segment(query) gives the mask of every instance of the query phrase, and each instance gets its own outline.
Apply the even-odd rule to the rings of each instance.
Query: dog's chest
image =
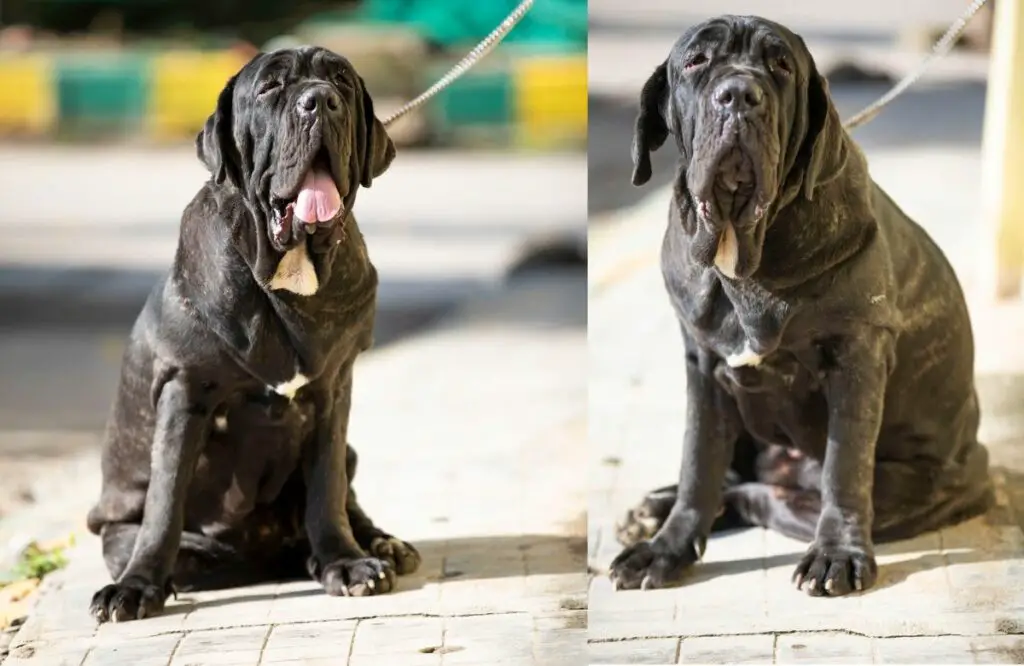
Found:
[[[687,333],[697,344],[721,357],[730,368],[758,367],[779,348],[790,316],[790,309],[787,303],[772,296],[755,284],[727,285],[712,271],[678,271],[668,268],[665,272],[666,285],[676,313]]]
[[[698,345],[721,359],[714,367],[714,379],[735,399],[747,430],[760,442],[782,444],[810,452],[820,448],[824,431],[821,384],[814,346],[802,344],[799,333],[793,330],[792,309],[789,304],[766,293],[755,285],[726,286],[711,270],[686,276],[669,269],[665,271],[666,284],[678,317],[688,336]]]

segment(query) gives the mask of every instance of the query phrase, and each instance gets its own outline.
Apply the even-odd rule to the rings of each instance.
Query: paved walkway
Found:
[[[5,666],[238,665],[302,664],[332,666],[447,664],[576,666],[585,663],[585,477],[578,471],[585,447],[585,291],[581,271],[524,279],[465,306],[443,326],[363,356],[358,366],[350,437],[360,453],[359,495],[370,513],[383,526],[418,546],[425,560],[417,575],[400,579],[398,590],[387,596],[354,599],[326,597],[314,583],[282,584],[182,596],[163,616],[138,622],[96,626],[87,612],[90,595],[107,580],[96,538],[83,535],[68,568],[46,579],[38,606],[13,641]],[[54,500],[83,514],[99,486],[95,460]]]
[[[1000,483],[999,506],[987,516],[952,529],[879,548],[880,582],[871,593],[839,599],[812,598],[793,590],[788,577],[806,545],[754,528],[710,540],[705,560],[681,588],[643,592],[614,592],[603,573],[620,548],[613,535],[613,524],[649,490],[675,481],[683,429],[684,374],[682,346],[657,264],[669,193],[663,189],[592,230],[589,259],[589,551],[594,577],[590,585],[588,638],[594,663],[1024,663],[1024,355],[1018,342],[1024,334],[1024,310],[1018,305],[995,306],[972,298],[973,317],[979,350],[977,368],[984,413],[983,438],[990,445]],[[965,281],[976,291],[981,273],[975,202],[977,152],[935,149],[873,155],[871,170],[901,205],[926,225],[946,248]],[[959,188],[942,190],[941,199],[930,184],[961,177]]]

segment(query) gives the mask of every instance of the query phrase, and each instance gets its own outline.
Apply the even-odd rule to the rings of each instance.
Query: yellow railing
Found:
[[[191,52],[179,51],[165,53],[155,56],[151,62],[151,89],[149,101],[149,129],[152,137],[163,140],[176,140],[188,133],[201,129],[205,120],[215,108],[217,97],[227,80],[239,70],[246,60],[236,52]]]
[[[53,64],[51,58],[41,55],[0,56],[0,101],[0,135],[9,134],[45,135],[55,129],[58,113],[56,88],[54,84]]]

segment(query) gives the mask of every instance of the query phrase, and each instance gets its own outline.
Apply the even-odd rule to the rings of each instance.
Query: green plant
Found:
[[[34,578],[42,578],[49,574],[66,566],[68,561],[65,552],[67,548],[73,546],[74,540],[73,535],[66,542],[52,545],[42,545],[37,542],[31,542],[24,548],[12,570],[14,575],[14,580]]]

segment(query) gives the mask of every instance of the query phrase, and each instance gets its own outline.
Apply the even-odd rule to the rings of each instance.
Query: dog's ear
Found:
[[[198,158],[204,163],[212,175],[215,183],[219,185],[228,180],[238,188],[241,183],[241,171],[240,160],[233,134],[233,96],[237,75],[230,78],[218,97],[215,110],[205,122],[204,129],[199,132],[196,138],[196,149]]]
[[[652,172],[650,153],[661,147],[667,138],[669,132],[665,116],[668,96],[667,64],[662,62],[655,70],[643,87],[640,98],[640,108],[636,120],[631,152],[633,164],[632,183],[636,186],[643,185],[650,179]]]
[[[830,98],[828,84],[824,77],[819,74],[808,51],[809,71],[806,96],[807,124],[807,131],[800,153],[798,164],[805,164],[803,186],[803,193],[808,200],[812,200],[814,191],[817,187],[827,183],[839,175],[846,165],[849,149],[848,142],[837,111]]]
[[[362,78],[359,76],[359,87],[361,91],[362,114],[364,130],[362,140],[362,159],[360,183],[365,187],[370,187],[374,178],[378,177],[386,171],[396,155],[396,149],[382,122],[375,116],[373,102]]]

